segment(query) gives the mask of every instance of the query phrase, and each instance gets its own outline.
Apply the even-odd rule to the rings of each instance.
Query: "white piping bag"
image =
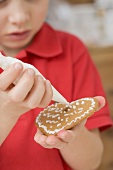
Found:
[[[20,62],[23,66],[24,69],[28,68],[32,68],[35,72],[36,75],[41,75],[45,81],[46,79],[44,77],[33,65],[29,64],[23,62],[18,59],[12,57],[6,56],[8,57],[3,56],[0,52],[0,67],[4,70],[11,65],[17,62]],[[66,104],[70,103],[52,86],[53,93],[53,97],[52,100],[54,100],[54,101]]]

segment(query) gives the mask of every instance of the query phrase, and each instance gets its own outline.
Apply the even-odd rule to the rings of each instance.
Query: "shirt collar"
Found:
[[[44,57],[53,57],[61,53],[62,53],[62,47],[59,37],[57,36],[57,32],[46,23],[44,23],[41,29],[35,36],[31,45],[28,47],[26,49],[27,52],[33,53],[39,56]]]

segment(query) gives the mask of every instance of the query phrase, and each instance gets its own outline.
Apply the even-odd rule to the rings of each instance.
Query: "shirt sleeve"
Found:
[[[77,38],[75,42],[74,40],[74,43],[72,51],[73,68],[73,87],[72,91],[73,95],[73,99],[71,100],[74,100],[85,97],[103,96],[106,100],[106,97],[101,81],[99,74],[93,62],[87,49],[81,41]],[[112,119],[111,119],[110,115],[109,108],[107,100],[106,101],[106,105],[101,109],[97,112],[96,112],[87,120],[86,127],[90,130],[94,129],[95,128],[99,128],[100,130],[104,130],[109,127],[113,125]]]

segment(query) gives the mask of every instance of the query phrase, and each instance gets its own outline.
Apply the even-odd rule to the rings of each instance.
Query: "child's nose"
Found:
[[[30,17],[29,18],[29,14],[24,8],[20,7],[22,8],[17,8],[12,11],[11,12],[9,16],[8,17],[9,22],[16,25],[21,25],[25,23],[27,22],[25,21],[28,21]]]

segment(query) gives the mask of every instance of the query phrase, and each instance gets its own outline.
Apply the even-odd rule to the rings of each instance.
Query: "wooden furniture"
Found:
[[[100,74],[103,85],[106,93],[107,97],[110,107],[111,115],[113,119],[113,47],[100,48],[98,47],[91,47],[93,48],[89,48],[90,53],[94,62],[95,63]]]
[[[107,96],[108,101],[110,108],[111,116],[113,120],[113,47],[100,48],[98,47],[90,47],[89,50],[93,60],[96,65],[101,77],[102,82]],[[106,131],[101,133],[101,136],[103,140],[104,144],[105,150],[101,165],[99,169],[97,170],[113,170],[113,136],[113,128],[111,128]]]
[[[69,3],[78,4],[85,3],[83,4],[88,3],[93,3],[95,1],[93,0],[65,0],[69,2]]]

